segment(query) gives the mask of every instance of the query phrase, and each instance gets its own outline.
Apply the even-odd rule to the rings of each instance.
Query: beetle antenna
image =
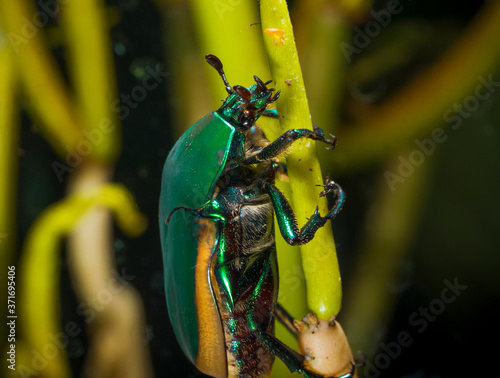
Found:
[[[275,102],[279,97],[281,93],[281,90],[278,90],[272,98],[270,102]]]
[[[247,104],[250,102],[251,98],[251,93],[244,87],[239,85],[235,85],[233,89]]]
[[[230,94],[233,94],[234,92],[232,88],[229,84],[224,72],[222,63],[219,58],[214,55],[210,54],[205,55],[205,60],[218,72],[222,79],[226,87],[226,91]]]
[[[254,74],[254,79],[261,92],[267,91],[268,90],[266,85],[260,78],[255,75]]]

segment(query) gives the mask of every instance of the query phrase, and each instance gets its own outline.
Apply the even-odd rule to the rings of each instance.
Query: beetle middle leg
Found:
[[[263,188],[267,193],[272,201],[281,234],[288,244],[293,245],[301,245],[310,241],[314,236],[317,230],[325,225],[328,220],[334,219],[340,210],[345,200],[345,194],[339,185],[327,178],[324,186],[325,190],[319,196],[323,196],[330,193],[334,193],[336,197],[335,203],[331,210],[324,216],[320,215],[318,207],[316,207],[315,211],[304,226],[299,230],[296,217],[286,197],[273,185],[265,181],[262,182]]]

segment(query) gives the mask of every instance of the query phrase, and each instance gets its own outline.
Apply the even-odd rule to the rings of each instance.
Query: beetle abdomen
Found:
[[[267,377],[270,373],[274,359],[274,355],[265,348],[257,337],[248,327],[244,326],[237,334],[227,335],[231,337],[226,344],[227,352],[228,369],[229,377]],[[223,323],[226,324],[225,329],[229,330],[234,323],[247,323],[246,315],[244,314],[239,318],[230,318]],[[272,328],[268,332],[272,333]]]
[[[235,188],[229,188],[219,194],[217,202],[227,204],[225,221],[220,224],[219,239],[225,242],[218,245],[212,260],[212,286],[219,308],[219,313],[224,330],[229,377],[265,377],[270,373],[274,356],[259,340],[256,330],[273,334],[273,308],[277,295],[277,267],[273,225],[273,209],[268,196],[257,192],[254,197],[243,199],[240,190]],[[228,201],[229,197],[234,201]]]
[[[258,329],[272,334],[274,329],[272,319],[273,307],[277,293],[276,276],[276,265],[273,261],[275,254],[275,246],[273,245],[268,248],[248,258],[251,262],[245,265],[244,270],[247,274],[243,281],[247,283],[246,287],[239,287],[240,292],[232,307],[226,306],[219,306],[220,314],[226,341],[226,357],[228,365],[228,377],[265,377],[270,373],[274,357],[263,345],[254,331]],[[221,300],[225,297],[224,291],[219,291]],[[228,303],[227,299],[219,303]]]

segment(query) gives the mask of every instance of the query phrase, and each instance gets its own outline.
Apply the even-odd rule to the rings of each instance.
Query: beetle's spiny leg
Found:
[[[276,139],[276,140],[265,147],[261,152],[246,159],[243,164],[252,164],[268,160],[277,156],[284,152],[297,140],[301,138],[307,138],[329,143],[321,133],[307,129],[292,129],[287,131]]]
[[[322,136],[323,136],[323,141],[331,146],[325,148],[328,150],[333,150],[336,146],[337,142],[337,138],[332,134],[328,134],[333,138],[331,139],[326,139],[324,136],[324,131],[319,127],[316,124],[312,123],[313,127],[313,130],[318,134]]]
[[[298,334],[297,328],[294,325],[295,319],[279,304],[281,303],[276,303],[276,306],[274,310],[274,313],[276,317],[288,330],[290,332],[294,335],[295,338],[297,338]]]

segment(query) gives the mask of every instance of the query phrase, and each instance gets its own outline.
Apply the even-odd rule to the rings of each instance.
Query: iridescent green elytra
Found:
[[[261,115],[276,117],[276,111],[266,108],[280,96],[254,75],[255,84],[247,88],[228,84],[219,59],[207,54],[206,59],[218,72],[223,80],[229,95],[220,109],[205,116],[188,129],[176,143],[168,156],[163,172],[160,202],[160,226],[165,276],[165,290],[170,318],[179,343],[186,356],[204,373],[216,377],[269,376],[275,355],[291,369],[309,377],[320,377],[303,367],[304,357],[274,338],[273,316],[278,294],[278,280],[273,217],[276,213],[280,232],[287,242],[293,245],[304,244],[313,238],[316,231],[339,212],[344,200],[344,193],[336,183],[327,179],[324,193],[335,193],[335,205],[326,216],[321,216],[317,208],[304,227],[298,228],[296,219],[287,200],[274,184],[275,173],[285,167],[276,158],[299,138],[309,138],[327,143],[334,149],[335,140],[327,140],[320,128],[290,130],[271,143],[255,123]],[[341,377],[352,377],[355,368]]]

